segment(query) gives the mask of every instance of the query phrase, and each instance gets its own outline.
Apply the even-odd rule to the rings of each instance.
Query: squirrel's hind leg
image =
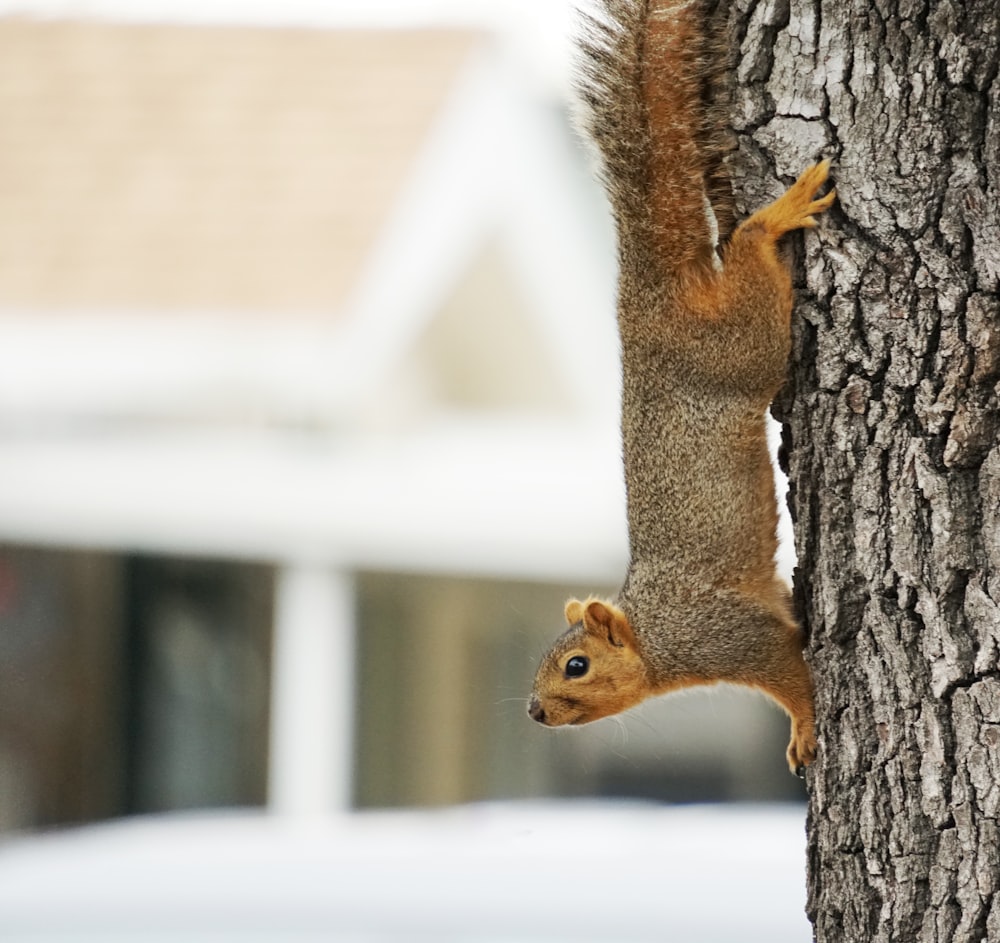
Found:
[[[826,160],[808,167],[784,194],[752,215],[737,228],[724,251],[725,267],[724,285],[729,300],[749,297],[768,283],[782,296],[782,307],[791,307],[790,278],[786,264],[778,258],[776,243],[781,236],[796,229],[816,227],[816,215],[830,208],[836,196],[835,189],[818,198],[816,194],[828,178],[830,162]]]
[[[706,362],[709,371],[721,370],[730,382],[769,400],[784,381],[790,344],[790,322],[792,303],[791,278],[787,264],[779,256],[776,241],[786,232],[815,225],[815,215],[833,203],[834,190],[816,199],[816,192],[828,178],[829,163],[825,161],[808,168],[783,195],[739,225],[722,251],[722,268],[705,277],[705,267],[698,270],[688,284],[685,299],[688,311],[712,330],[716,345],[724,354],[723,358],[711,349],[711,359],[692,345],[690,355],[697,362]]]

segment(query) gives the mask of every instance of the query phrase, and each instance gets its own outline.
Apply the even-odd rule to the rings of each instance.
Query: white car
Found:
[[[257,811],[154,816],[11,840],[0,846],[0,939],[7,943],[117,943],[133,941],[156,943],[301,943],[321,940],[325,943],[555,943],[574,941],[705,943],[807,943],[812,935],[803,911],[805,896],[804,808],[800,806],[658,806],[633,803],[550,803],[478,804],[443,810],[371,811],[321,819],[280,817]]]

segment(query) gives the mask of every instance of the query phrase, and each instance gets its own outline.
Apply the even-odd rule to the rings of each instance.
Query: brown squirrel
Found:
[[[797,773],[814,759],[816,749],[812,684],[787,587],[775,573],[777,502],[764,422],[767,408],[784,381],[790,347],[791,277],[775,246],[784,233],[817,225],[814,216],[833,204],[834,191],[815,197],[828,175],[829,161],[811,165],[783,195],[730,232],[735,213],[724,158],[725,110],[719,99],[720,76],[707,65],[727,59],[705,0],[602,0],[603,17],[590,19],[583,50],[582,91],[617,227],[619,273],[618,314],[623,370],[622,430],[630,557],[626,579],[615,601],[569,600],[564,611],[570,628],[556,640],[538,669],[528,708],[531,718],[548,726],[585,723],[626,710],[648,697],[693,685],[728,682],[757,688],[773,698],[792,717],[788,764]]]

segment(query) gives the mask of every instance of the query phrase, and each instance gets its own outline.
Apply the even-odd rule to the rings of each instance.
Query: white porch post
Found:
[[[276,580],[272,671],[268,805],[271,812],[302,815],[348,810],[352,806],[354,695],[354,592],[351,576],[317,564],[288,564],[279,566]]]

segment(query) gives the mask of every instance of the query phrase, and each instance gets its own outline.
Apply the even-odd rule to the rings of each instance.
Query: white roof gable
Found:
[[[472,63],[424,147],[403,194],[357,286],[336,341],[338,401],[347,408],[391,384],[403,361],[488,245],[496,245],[528,312],[535,317],[534,331],[543,357],[579,414],[617,412],[618,371],[613,294],[613,252],[608,221],[595,218],[595,190],[578,153],[572,150],[563,113],[520,88],[499,54],[484,48]],[[518,363],[505,365],[512,382],[517,382]]]

